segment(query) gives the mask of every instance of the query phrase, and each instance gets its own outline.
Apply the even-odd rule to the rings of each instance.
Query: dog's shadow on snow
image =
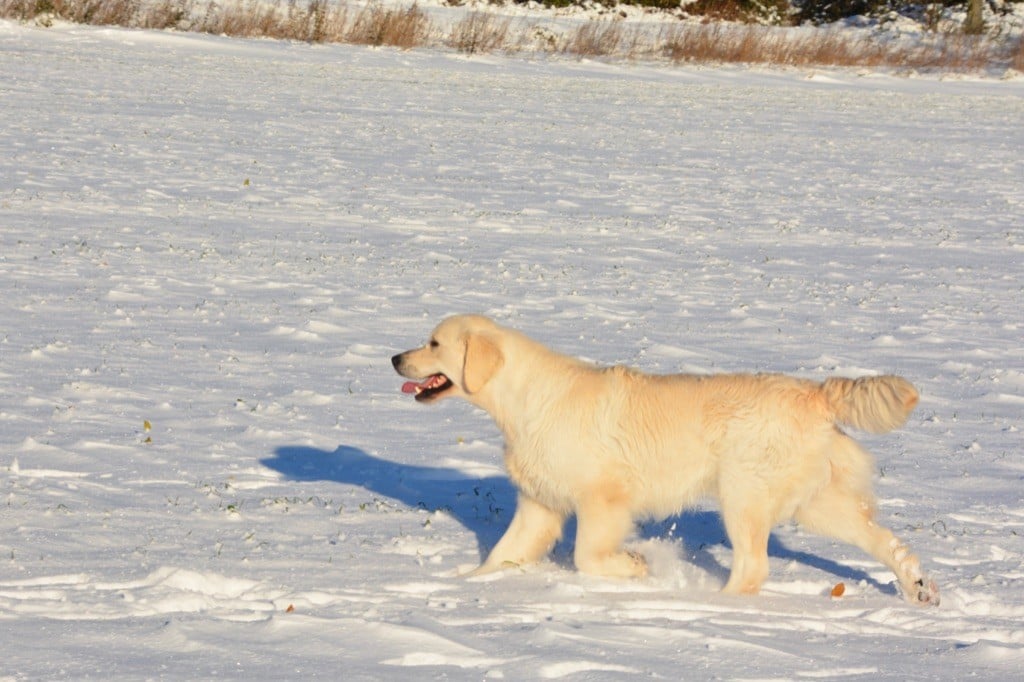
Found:
[[[283,446],[276,449],[273,457],[262,460],[262,464],[296,481],[329,481],[361,487],[375,495],[396,501],[408,507],[430,510],[443,510],[476,535],[482,555],[498,541],[510,521],[515,508],[516,492],[505,476],[477,477],[452,468],[420,466],[400,463],[376,457],[358,448],[343,445],[332,451],[303,446]]]
[[[377,495],[397,501],[411,508],[443,510],[475,535],[482,559],[501,537],[511,520],[515,508],[516,490],[505,476],[475,477],[456,469],[402,464],[373,456],[358,448],[343,445],[332,451],[297,445],[277,447],[272,457],[262,460],[262,464],[295,481],[329,481],[361,487]],[[682,542],[687,560],[725,584],[729,570],[710,553],[710,548],[729,544],[719,514],[711,511],[691,510],[665,520],[641,524],[637,531],[642,539],[676,537]],[[893,585],[883,585],[865,572],[810,553],[789,549],[772,534],[769,544],[769,555],[775,558],[798,562],[831,574],[839,579],[854,582],[864,581],[882,592],[895,593]],[[575,522],[571,518],[565,528],[564,538],[553,550],[554,561],[567,566],[571,565]]]

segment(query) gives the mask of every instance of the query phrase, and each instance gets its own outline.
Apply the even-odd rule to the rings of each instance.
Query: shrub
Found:
[[[761,63],[794,66],[821,65],[844,66],[870,66],[884,63],[887,55],[882,47],[860,40],[854,40],[832,31],[818,31],[797,37],[788,36],[766,27],[752,26],[741,28],[724,29],[720,23],[707,25],[674,27],[666,31],[662,37],[666,56],[675,61]]]
[[[489,12],[474,12],[469,13],[453,27],[449,40],[450,46],[461,52],[469,54],[486,53],[506,47],[511,23],[509,18],[499,18]]]
[[[465,53],[529,50],[570,53],[581,57],[662,55],[676,62],[739,62],[802,66],[815,65],[883,67],[948,71],[973,71],[995,67],[1024,71],[1024,38],[1017,36],[970,36],[960,32],[939,30],[913,44],[879,41],[866,33],[807,29],[799,32],[778,31],[765,26],[741,26],[712,21],[700,25],[677,23],[665,26],[656,37],[625,21],[603,19],[580,23],[576,29],[564,34],[539,25],[513,24],[511,19],[482,12],[471,12],[446,36],[433,36],[429,17],[414,4],[409,6],[369,4],[351,16],[346,0],[0,0],[0,16],[46,24],[54,17],[78,23],[109,24],[147,28],[173,28],[208,33],[321,42],[343,42],[411,48],[422,45],[444,43]],[[698,0],[688,7],[737,18],[757,0]],[[839,8],[890,7],[882,0],[803,0],[802,10]],[[757,7],[785,7],[786,0],[766,0]]]
[[[1010,67],[1020,72],[1024,73],[1024,36],[1021,36],[1017,41],[1015,48],[1011,50],[1010,57]]]
[[[370,4],[355,19],[346,37],[349,42],[375,46],[390,46],[409,49],[423,43],[429,31],[430,24],[428,16],[414,4],[404,9],[398,8],[385,8],[378,4]]]
[[[142,9],[136,18],[135,25],[140,28],[155,29],[165,29],[182,27],[188,18],[191,10],[191,0],[163,0],[154,4],[147,3],[145,9]]]
[[[870,15],[880,13],[888,10],[888,0],[800,0],[796,19],[801,22],[822,23],[830,23],[845,18],[860,15]]]
[[[798,22],[829,23],[859,15],[876,17],[895,12],[917,17],[926,23],[935,23],[942,8],[965,4],[965,0],[933,0],[929,1],[913,0],[793,0],[793,4],[796,8],[795,18]]]
[[[588,21],[574,30],[566,43],[566,51],[581,57],[597,57],[610,55],[616,52],[623,40],[624,32],[621,22],[613,21]]]
[[[720,20],[753,23],[763,23],[780,24],[786,20],[791,10],[788,0],[695,0],[692,2],[684,4],[683,8],[689,15],[702,16],[712,20]]]
[[[139,11],[138,0],[37,0],[33,2],[21,2],[17,11],[20,19],[30,19],[42,14],[51,14],[57,17],[74,23],[100,25],[132,25],[135,17]]]

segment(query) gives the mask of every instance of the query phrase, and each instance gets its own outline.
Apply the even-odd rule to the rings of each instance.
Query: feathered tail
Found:
[[[875,433],[885,433],[903,425],[919,401],[918,392],[911,383],[900,377],[888,375],[873,377],[863,377],[855,379],[829,378],[822,385],[822,390],[837,422]]]

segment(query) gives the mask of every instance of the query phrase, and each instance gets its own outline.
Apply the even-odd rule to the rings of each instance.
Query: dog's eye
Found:
[[[431,339],[429,343],[429,347],[433,349],[435,349],[439,346],[439,342],[435,339]]]

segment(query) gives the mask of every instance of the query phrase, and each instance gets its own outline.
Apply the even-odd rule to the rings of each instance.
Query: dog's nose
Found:
[[[397,354],[392,357],[391,360],[393,366],[397,371],[401,365],[402,359],[402,354]]]

